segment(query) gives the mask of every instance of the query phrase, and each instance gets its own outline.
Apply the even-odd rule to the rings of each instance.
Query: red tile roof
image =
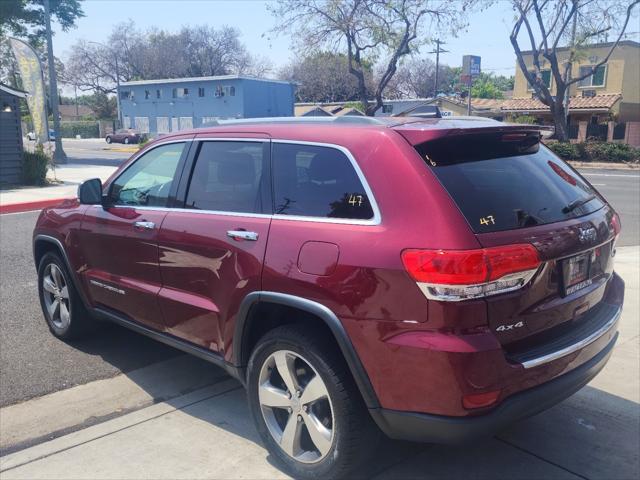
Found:
[[[569,102],[569,111],[582,110],[606,110],[610,109],[622,98],[622,94],[604,94],[591,97],[570,97]],[[549,107],[543,104],[540,100],[531,98],[520,98],[518,99],[505,100],[502,106],[502,111],[548,111]]]

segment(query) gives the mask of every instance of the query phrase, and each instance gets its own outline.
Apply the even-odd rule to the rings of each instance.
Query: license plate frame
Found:
[[[588,251],[562,260],[561,264],[562,280],[562,290],[563,296],[567,296],[591,285],[592,281],[591,277],[592,251]]]

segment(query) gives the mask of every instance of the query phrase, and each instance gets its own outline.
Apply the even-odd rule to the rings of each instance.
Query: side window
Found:
[[[265,152],[268,147],[268,143],[256,142],[211,141],[202,143],[193,171],[187,195],[186,208],[241,213],[262,213],[262,182],[263,167],[267,157]]]
[[[130,166],[110,185],[110,197],[113,203],[117,205],[146,206],[155,206],[162,207],[166,206],[172,182],[174,178],[179,161],[185,146],[185,143],[175,143],[156,147],[139,158]]]
[[[345,154],[335,148],[293,144],[273,143],[273,177],[275,210],[275,214],[362,220],[373,218],[373,210],[364,188],[353,166]]]

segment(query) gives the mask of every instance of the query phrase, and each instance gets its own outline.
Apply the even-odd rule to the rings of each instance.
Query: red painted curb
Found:
[[[32,211],[40,210],[47,207],[56,205],[69,198],[70,197],[60,198],[27,202],[18,203],[12,204],[0,205],[0,214],[13,213]]]

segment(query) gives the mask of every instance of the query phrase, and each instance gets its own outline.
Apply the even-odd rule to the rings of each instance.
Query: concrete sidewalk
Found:
[[[72,198],[76,197],[78,185],[84,180],[92,178],[99,178],[103,181],[107,179],[116,169],[117,167],[74,164],[58,165],[55,170],[49,170],[47,177],[51,182],[62,182],[58,184],[54,183],[43,187],[19,187],[0,190],[0,206],[20,204],[28,204],[32,202],[37,202],[67,198]]]
[[[60,392],[3,409],[0,414],[11,415],[13,421],[0,424],[1,436],[24,435],[25,422],[66,424],[60,420],[47,420],[55,411],[62,419],[83,406],[86,410],[78,418],[103,412],[106,405],[98,400],[109,393],[114,409],[126,402],[132,405],[146,405],[135,411],[4,456],[0,458],[0,479],[38,478],[167,478],[266,479],[285,478],[261,444],[251,421],[244,392],[237,382],[224,375],[211,373],[211,382],[192,391],[151,404],[147,394],[155,389],[167,396],[167,388],[157,390],[167,380],[160,372],[176,379],[195,369],[204,368],[191,382],[203,382],[209,370],[182,358],[158,368],[153,375],[128,374],[125,382],[121,376],[76,388],[77,392]],[[494,438],[463,447],[449,447],[387,442],[364,473],[366,477],[381,479],[416,478],[505,478],[634,479],[640,477],[640,407],[640,327],[638,321],[640,286],[640,247],[620,247],[616,260],[616,269],[626,281],[626,301],[619,329],[620,337],[611,360],[603,372],[580,392],[546,412],[521,422]],[[125,387],[130,394],[118,395],[112,390]],[[181,379],[174,388],[185,389],[185,380]],[[132,388],[131,379],[142,389]]]

